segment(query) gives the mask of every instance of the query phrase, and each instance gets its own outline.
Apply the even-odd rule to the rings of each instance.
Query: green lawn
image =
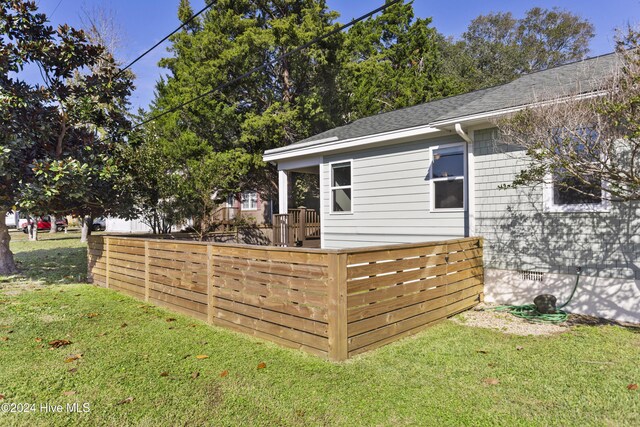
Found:
[[[0,404],[35,404],[36,413],[0,413],[0,425],[20,426],[49,425],[189,425],[323,425],[342,426],[373,425],[520,425],[640,425],[640,390],[627,390],[628,384],[640,382],[640,332],[615,326],[577,327],[564,334],[542,337],[509,336],[495,331],[473,328],[446,321],[418,335],[338,365],[292,350],[215,327],[145,304],[115,292],[80,283],[86,273],[85,247],[78,242],[78,234],[69,234],[38,242],[12,241],[25,277],[0,278],[0,396]],[[89,403],[89,413],[47,413],[39,410],[41,404],[61,405]],[[71,340],[69,345],[50,350],[49,340]]]

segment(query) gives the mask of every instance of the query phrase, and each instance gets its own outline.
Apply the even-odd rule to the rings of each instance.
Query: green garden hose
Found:
[[[565,322],[568,318],[568,313],[561,309],[567,306],[574,296],[577,289],[582,269],[578,266],[577,271],[576,281],[572,291],[567,301],[563,304],[557,307],[556,312],[552,314],[545,314],[538,311],[535,304],[517,305],[505,305],[494,308],[495,311],[503,311],[508,312],[514,316],[535,322],[552,323],[560,323]]]

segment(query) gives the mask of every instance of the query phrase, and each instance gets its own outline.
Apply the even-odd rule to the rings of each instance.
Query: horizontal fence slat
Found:
[[[319,356],[323,358],[327,358],[327,350],[323,349],[319,349],[304,345],[298,342],[292,341],[267,333],[239,324],[231,322],[218,318],[214,318],[214,324],[225,328],[230,329],[246,334],[274,342],[285,347],[301,350],[311,354]]]
[[[411,257],[440,254],[444,252],[446,245],[441,242],[434,242],[436,243],[404,249],[399,248],[380,250],[361,253],[351,253],[348,255],[347,262],[349,265],[366,263],[371,262],[377,262],[387,260],[399,259]]]
[[[449,262],[452,263],[468,259],[482,257],[482,249],[478,248],[474,248],[476,249],[471,249],[453,253],[449,254]]]
[[[155,249],[149,249],[148,254],[149,258],[162,265],[162,263],[171,263],[172,261],[189,262],[196,264],[201,264],[206,263],[206,254],[188,252],[170,251],[163,251]]]
[[[411,305],[362,320],[348,323],[348,334],[350,337],[374,329],[384,326],[385,324],[392,323],[450,304],[451,294],[446,293],[441,296],[417,304]],[[475,295],[482,291],[482,286],[477,280],[469,279],[469,282],[464,284],[470,286],[459,290],[464,292],[460,295]]]
[[[135,274],[131,274],[137,277],[139,272],[144,272],[145,267],[143,263],[134,262],[130,261],[122,260],[111,256],[109,265],[131,270]]]
[[[207,292],[207,285],[205,284],[184,280],[178,277],[170,277],[153,273],[154,272],[149,272],[150,285],[151,288],[156,284],[177,288],[200,293],[205,295]]]
[[[307,305],[311,305],[321,307],[326,303],[326,296],[319,294],[312,294],[308,292],[299,292],[289,288],[280,287],[231,278],[215,277],[214,275],[213,280],[214,286],[247,293],[254,295],[260,295],[272,300],[290,302]]]
[[[353,337],[348,340],[349,351],[352,352],[367,346],[374,345],[378,347],[392,341],[399,339],[403,332],[407,332],[438,320],[441,320],[451,315],[477,304],[477,296],[475,295],[465,299],[460,300],[449,305],[444,306],[401,321],[389,324],[381,328]]]
[[[257,272],[252,269],[237,269],[230,266],[224,266],[220,264],[214,264],[216,276],[227,277],[263,283],[268,283],[290,287],[299,290],[306,290],[323,293],[327,293],[327,285],[326,281],[320,278],[302,278],[273,273]]]
[[[305,252],[293,250],[289,251],[279,251],[267,249],[246,248],[232,247],[226,247],[216,246],[213,253],[220,256],[233,257],[248,259],[256,259],[268,260],[272,262],[290,263],[311,265],[324,266],[328,266],[328,256],[324,253]]]
[[[144,278],[140,279],[140,278],[130,276],[126,274],[121,274],[112,270],[113,267],[110,268],[109,276],[110,280],[113,280],[125,282],[133,286],[138,287],[143,290],[140,292],[143,292],[144,288]]]
[[[217,306],[225,310],[247,316],[256,318],[307,332],[327,338],[327,323],[315,321],[279,312],[240,303],[240,302],[219,298],[217,301]]]
[[[206,294],[201,293],[190,290],[168,285],[164,285],[159,283],[151,283],[149,290],[157,291],[162,293],[179,297],[185,299],[191,300],[198,303],[206,305],[208,302]]]
[[[159,290],[151,289],[149,291],[149,301],[156,300],[162,301],[183,308],[199,313],[204,314],[206,319],[207,309],[207,305],[173,295],[158,291]]]
[[[409,305],[420,303],[445,295],[448,291],[446,286],[444,285],[446,276],[441,276],[437,278],[440,283],[439,286],[420,292],[406,295],[380,302],[348,309],[348,322],[354,321],[374,316],[380,314],[400,309]],[[463,287],[467,282],[461,282]]]
[[[196,270],[196,271],[172,269],[155,266],[150,266],[149,272],[151,275],[165,277],[172,279],[176,279],[181,282],[190,283],[199,283],[206,287],[206,270],[202,271]]]
[[[114,273],[112,277],[110,277],[110,281],[109,286],[114,289],[119,288],[135,294],[134,296],[144,295],[144,288],[139,286],[138,284],[132,283],[127,279],[129,278],[125,276],[125,278],[118,277],[118,275]]]
[[[119,238],[112,237],[108,237],[109,243],[112,247],[119,246],[125,248],[144,248],[144,241],[139,239]]]
[[[144,264],[144,255],[135,255],[124,253],[125,252],[110,251],[110,259],[117,259],[125,261],[136,262]],[[101,255],[106,256],[106,252]]]
[[[435,256],[422,257],[405,259],[393,260],[385,262],[379,262],[371,264],[366,264],[355,266],[348,266],[347,280],[356,278],[376,275],[386,273],[397,272],[409,269],[421,268],[429,266],[434,266],[441,265],[446,263],[445,255],[433,255]]]
[[[315,307],[296,304],[286,301],[278,301],[260,296],[248,294],[218,287],[214,287],[213,294],[216,298],[223,298],[239,302],[250,305],[264,307],[268,309],[323,322],[328,322],[328,314],[325,307]]]
[[[296,264],[281,262],[274,262],[263,260],[223,257],[219,255],[213,255],[213,265],[224,267],[229,265],[240,268],[249,268],[253,270],[261,272],[288,275],[292,275],[296,277],[314,278],[320,275],[323,276],[327,274],[327,270],[326,266],[320,265]]]
[[[170,252],[178,252],[194,254],[200,254],[207,255],[207,249],[206,245],[195,244],[188,242],[164,241],[157,241],[149,240],[148,246],[150,250],[154,250]]]
[[[183,274],[189,273],[194,274],[204,274],[206,271],[206,261],[203,263],[194,263],[190,261],[176,261],[160,260],[156,258],[148,257],[148,263],[150,270],[169,272],[175,272]]]
[[[186,315],[203,321],[207,321],[207,314],[199,311],[192,310],[173,303],[165,301],[161,299],[153,299],[149,298],[149,302],[164,307],[173,311],[181,313]]]
[[[363,279],[353,280],[349,281],[347,285],[348,294],[353,294],[364,291],[370,291],[414,280],[424,279],[430,277],[434,277],[446,274],[447,270],[447,265],[440,265],[425,268],[371,277]]]
[[[256,318],[245,316],[216,307],[214,311],[214,318],[251,328],[264,333],[286,339],[290,341],[296,342],[306,346],[315,348],[319,350],[325,349],[328,343],[326,338],[282,326],[277,324],[261,320]]]

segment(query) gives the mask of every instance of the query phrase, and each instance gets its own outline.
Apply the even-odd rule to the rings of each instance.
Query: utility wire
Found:
[[[393,0],[365,14],[322,35],[317,37],[310,41],[278,57],[253,68],[241,75],[231,80],[221,84],[197,96],[134,125],[132,130],[163,117],[205,97],[213,93],[221,90],[265,68],[270,65],[274,64],[317,43],[354,25],[355,24],[404,0]]]
[[[49,19],[51,19],[61,4],[63,0],[59,0],[59,1],[53,10],[49,15]]]
[[[119,76],[137,62],[161,44],[165,41],[170,37],[192,22],[196,18],[212,6],[216,1],[211,1],[210,3],[206,4],[207,5],[184,22],[177,28],[136,58],[118,72],[115,77]]]

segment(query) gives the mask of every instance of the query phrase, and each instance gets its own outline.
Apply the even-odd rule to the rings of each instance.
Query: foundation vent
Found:
[[[522,280],[524,280],[539,281],[539,282],[543,281],[544,273],[542,272],[527,270],[518,270],[519,275]]]

